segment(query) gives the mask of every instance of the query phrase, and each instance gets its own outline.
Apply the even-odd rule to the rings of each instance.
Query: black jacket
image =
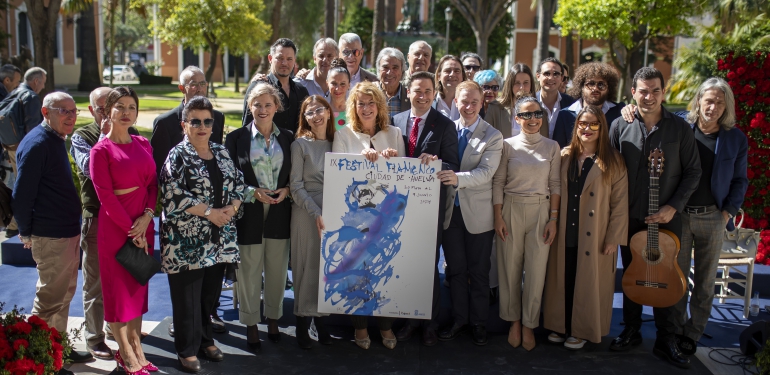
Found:
[[[152,137],[150,142],[153,149],[153,156],[156,166],[156,173],[159,177],[163,165],[171,149],[181,142],[184,138],[181,122],[184,105],[184,99],[178,107],[160,115],[154,120]],[[214,124],[210,138],[210,141],[220,144],[223,144],[224,120],[224,116],[220,111],[213,110]]]
[[[243,215],[236,223],[238,238],[238,244],[243,245],[262,244],[262,238],[281,239],[290,239],[291,202],[288,198],[280,203],[271,206],[265,221],[263,204],[258,201],[251,203],[242,203]],[[229,133],[226,138],[225,145],[237,169],[242,171],[244,184],[254,187],[261,187],[252,168],[250,156],[251,138],[251,127],[246,126]],[[291,168],[291,151],[290,146],[294,139],[293,132],[281,128],[277,140],[284,153],[283,164],[279,174],[277,184],[278,188],[288,187]]]
[[[299,113],[301,104],[309,94],[307,89],[293,80],[289,78],[290,91],[290,97],[287,98],[278,79],[274,74],[270,73],[267,77],[269,83],[278,89],[283,107],[283,111],[275,113],[273,121],[281,130],[286,129],[296,133],[299,121]],[[252,81],[246,91],[244,99],[244,107],[242,121],[242,126],[247,127],[253,120],[253,115],[248,104],[248,100],[251,90],[255,88],[258,83],[264,81]]]
[[[431,108],[425,122],[425,125],[418,139],[413,155],[408,154],[409,136],[407,129],[408,122],[411,114],[411,110],[405,111],[396,115],[391,118],[391,125],[395,126],[401,129],[407,154],[406,157],[417,157],[423,153],[427,153],[433,155],[437,155],[442,161],[442,170],[448,170],[459,171],[459,163],[458,137],[455,123],[435,109]]]
[[[551,138],[557,142],[562,149],[571,143],[574,126],[576,121],[577,113],[566,107],[560,111],[554,129],[553,133]],[[608,126],[613,123],[614,120],[621,116],[621,109],[626,106],[624,102],[614,103],[616,105],[609,109],[605,116]]]

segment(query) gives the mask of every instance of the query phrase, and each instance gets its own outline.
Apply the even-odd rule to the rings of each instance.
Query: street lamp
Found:
[[[448,55],[449,43],[450,23],[452,19],[452,12],[451,7],[447,6],[447,8],[445,9],[446,31],[445,50]]]

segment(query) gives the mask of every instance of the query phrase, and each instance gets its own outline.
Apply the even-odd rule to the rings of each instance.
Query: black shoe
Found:
[[[689,337],[682,335],[676,335],[676,342],[679,349],[682,354],[689,357],[695,354],[697,350],[697,342]]]
[[[312,340],[310,337],[308,330],[308,322],[307,317],[301,316],[295,316],[296,320],[296,332],[295,332],[298,345],[302,349],[312,349]]]
[[[449,341],[454,339],[469,328],[467,324],[463,325],[456,323],[454,323],[451,327],[439,333],[438,339],[442,341]]]
[[[69,355],[69,356],[63,359],[66,360],[71,360],[73,364],[74,363],[85,363],[90,361],[93,360],[93,356],[90,353],[86,352],[72,350]]]
[[[396,336],[397,340],[402,342],[407,341],[409,341],[414,333],[417,329],[419,327],[413,326],[411,325],[409,321],[407,321],[405,326],[400,329],[397,333]]]
[[[168,327],[168,332],[169,336],[174,337],[174,327],[173,323],[170,323]]]
[[[437,344],[438,340],[437,333],[436,335],[435,329],[431,328],[425,328],[427,329],[423,329],[422,336],[422,344],[429,347]]]
[[[12,229],[6,229],[5,234],[6,238],[11,238],[16,236],[20,233],[19,232],[16,228],[16,230]]]
[[[274,343],[279,343],[281,339],[281,336],[280,332],[276,333],[269,333],[271,323],[274,323],[277,327],[277,320],[270,319],[266,319],[268,324],[268,339]]]
[[[210,316],[210,323],[212,326],[212,331],[215,333],[221,334],[223,333],[227,333],[227,329],[224,322],[222,320],[216,313],[211,315]]]
[[[112,360],[114,357],[112,350],[103,342],[101,342],[95,345],[87,347],[89,353],[94,357],[98,359],[105,360]]]
[[[285,290],[289,290],[293,288],[293,284],[291,280],[287,277],[285,286]]]
[[[180,365],[182,371],[190,373],[196,373],[200,371],[201,370],[201,366],[200,362],[196,357],[196,359],[192,361],[188,361],[178,355],[178,361]]]
[[[676,341],[674,337],[667,338],[661,338],[656,341],[652,352],[657,356],[680,368],[687,369],[690,367],[690,361],[679,349]]]
[[[75,375],[74,372],[71,371],[64,368],[62,368],[57,372],[56,371],[55,375]]]
[[[213,349],[215,350],[209,350],[204,348],[200,348],[200,353],[206,358],[211,361],[215,362],[219,362],[223,361],[224,357],[224,356],[220,349],[218,348]]]
[[[321,317],[314,317],[313,320],[315,324],[316,329],[318,338],[318,342],[323,345],[332,345],[333,341],[332,337],[329,332],[325,324],[325,318]]]
[[[641,344],[642,342],[642,337],[639,331],[640,327],[626,325],[626,326],[622,332],[618,337],[613,340],[610,346],[610,350],[617,351],[626,351],[631,349]]]
[[[250,350],[257,353],[261,351],[261,342],[259,338],[259,331],[257,325],[253,325],[251,326],[247,326],[246,334],[247,340],[247,344]]]
[[[474,325],[472,328],[472,333],[473,343],[477,345],[482,346],[486,345],[488,341],[487,338],[487,332],[485,326],[481,325]]]

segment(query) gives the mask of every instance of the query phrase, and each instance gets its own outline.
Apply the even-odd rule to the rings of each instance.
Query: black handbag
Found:
[[[161,264],[152,256],[146,253],[143,248],[139,248],[134,244],[132,239],[128,238],[124,245],[120,248],[116,255],[117,262],[123,266],[136,280],[140,285],[145,286],[152,276],[161,270]]]

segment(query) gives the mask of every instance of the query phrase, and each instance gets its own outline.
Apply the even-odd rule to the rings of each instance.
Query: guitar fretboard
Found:
[[[652,215],[658,212],[659,208],[659,177],[650,177],[649,202],[648,207],[649,215]],[[658,223],[652,223],[648,225],[647,239],[648,249],[658,249],[658,238],[659,240],[658,231]]]

